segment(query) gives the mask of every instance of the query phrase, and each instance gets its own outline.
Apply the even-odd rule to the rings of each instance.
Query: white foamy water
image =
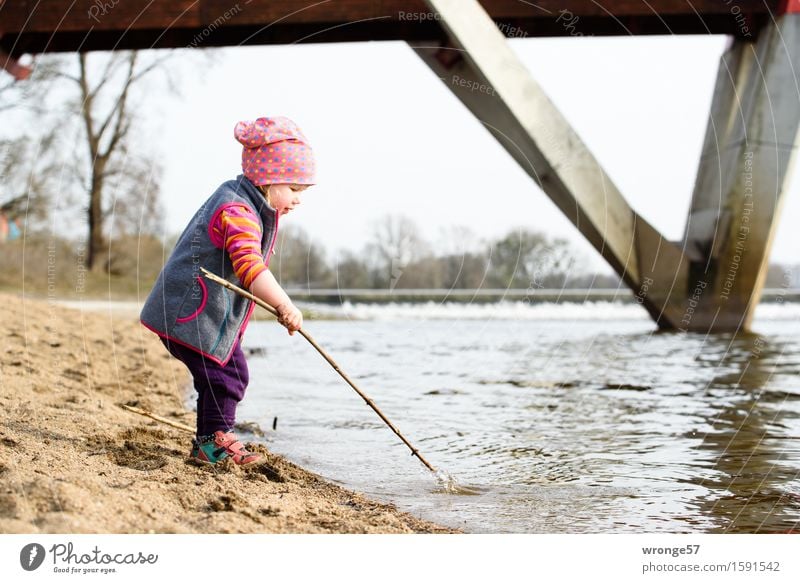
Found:
[[[395,320],[399,319],[422,320],[524,320],[555,321],[562,320],[585,321],[648,321],[649,315],[639,304],[604,301],[570,302],[557,303],[553,302],[527,303],[520,301],[505,301],[492,303],[433,302],[422,303],[391,302],[386,304],[345,302],[341,305],[297,302],[305,309],[319,319],[330,318],[356,320]],[[107,300],[76,300],[66,301],[58,300],[58,304],[74,309],[128,315],[139,314],[143,302]],[[756,308],[755,321],[800,320],[800,302],[770,302],[761,304]]]
[[[399,319],[422,320],[529,320],[617,321],[632,321],[649,320],[649,315],[639,304],[602,301],[591,301],[583,303],[571,302],[556,303],[552,302],[531,303],[506,301],[494,303],[459,303],[455,302],[439,303],[433,301],[424,303],[357,303],[345,302],[341,306],[315,303],[302,303],[303,307],[318,317],[331,317],[355,320],[395,320]],[[800,319],[800,303],[761,303],[756,310],[756,320]]]
[[[800,321],[800,303],[796,302],[771,302],[769,303],[760,303],[756,308],[754,321],[766,320],[781,320],[783,319]]]

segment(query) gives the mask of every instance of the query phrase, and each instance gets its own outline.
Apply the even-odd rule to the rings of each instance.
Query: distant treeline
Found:
[[[512,229],[504,236],[491,240],[482,239],[464,228],[445,229],[436,244],[425,240],[413,222],[403,217],[389,216],[375,223],[364,237],[366,244],[358,251],[334,251],[297,226],[283,227],[279,233],[270,269],[286,288],[399,290],[406,289],[612,289],[627,287],[614,275],[593,273],[585,268],[585,261],[569,242],[524,228]],[[87,270],[85,265],[86,243],[57,236],[44,231],[23,231],[23,237],[0,245],[0,289],[44,296],[140,298],[148,293],[177,239],[177,234],[165,241],[151,234],[117,236],[109,240],[98,258],[101,270]],[[800,267],[772,264],[768,273],[766,288],[793,289],[800,287]]]
[[[436,243],[432,243],[421,236],[419,229],[409,218],[394,216],[387,216],[372,225],[361,250],[332,254],[326,251],[327,246],[311,237],[302,229],[294,226],[281,229],[276,247],[277,254],[272,260],[272,270],[283,286],[316,289],[611,289],[625,286],[614,273],[595,273],[586,267],[587,261],[567,240],[550,237],[531,228],[514,228],[500,238],[488,240],[478,237],[467,228],[451,227],[444,230]],[[766,283],[767,288],[800,288],[800,266],[770,265]]]
[[[591,287],[616,287],[619,281],[616,276],[594,274],[585,269],[582,260],[566,240],[549,237],[532,229],[512,229],[504,236],[495,240],[483,240],[464,227],[449,227],[441,233],[438,242],[432,243],[424,238],[413,221],[402,216],[387,216],[372,224],[372,228],[365,234],[365,245],[358,251],[326,252],[326,245],[313,239],[303,229],[292,226],[280,231],[272,267],[281,284],[287,287],[339,289],[441,289]]]
[[[314,239],[302,228],[290,226],[280,230],[270,268],[284,287],[319,289],[398,289],[421,288],[434,289],[577,288],[618,287],[616,276],[593,274],[584,269],[569,243],[560,239],[553,239],[529,229],[515,229],[497,240],[484,241],[465,228],[447,228],[435,245],[424,239],[415,224],[405,217],[388,216],[374,223],[365,237],[365,244],[360,251],[330,251],[331,246]],[[0,286],[9,289],[24,287],[30,293],[54,293],[58,295],[111,294],[117,296],[140,295],[151,287],[177,239],[175,234],[165,242],[152,234],[126,235],[109,239],[98,259],[101,270],[87,270],[85,266],[86,243],[40,231],[26,231],[21,239],[0,246]]]

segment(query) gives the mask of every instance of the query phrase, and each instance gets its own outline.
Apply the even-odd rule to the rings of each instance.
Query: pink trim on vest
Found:
[[[194,319],[198,316],[201,311],[205,308],[208,297],[208,293],[206,285],[202,277],[197,275],[197,279],[202,289],[203,295],[201,303],[199,307],[193,313],[188,316],[176,318],[176,323],[184,323]]]
[[[239,333],[240,340],[243,336],[255,307],[256,303],[251,300],[250,302],[250,306],[247,313],[242,326]]]

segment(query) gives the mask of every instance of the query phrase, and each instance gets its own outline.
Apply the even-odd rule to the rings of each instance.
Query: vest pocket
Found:
[[[205,308],[208,297],[208,292],[204,280],[202,276],[196,276],[196,285],[191,286],[187,294],[186,299],[180,311],[182,312],[186,308],[196,305],[198,306],[191,314],[176,318],[176,323],[184,323],[195,319],[202,311]],[[199,300],[199,305],[196,304]]]

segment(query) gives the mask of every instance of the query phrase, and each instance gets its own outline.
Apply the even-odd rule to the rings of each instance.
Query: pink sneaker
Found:
[[[262,462],[264,457],[260,454],[246,450],[244,446],[236,437],[232,431],[226,432],[219,430],[212,435],[204,438],[200,441],[193,439],[193,446],[190,456],[200,461],[213,464],[230,457],[236,465],[247,465]]]

